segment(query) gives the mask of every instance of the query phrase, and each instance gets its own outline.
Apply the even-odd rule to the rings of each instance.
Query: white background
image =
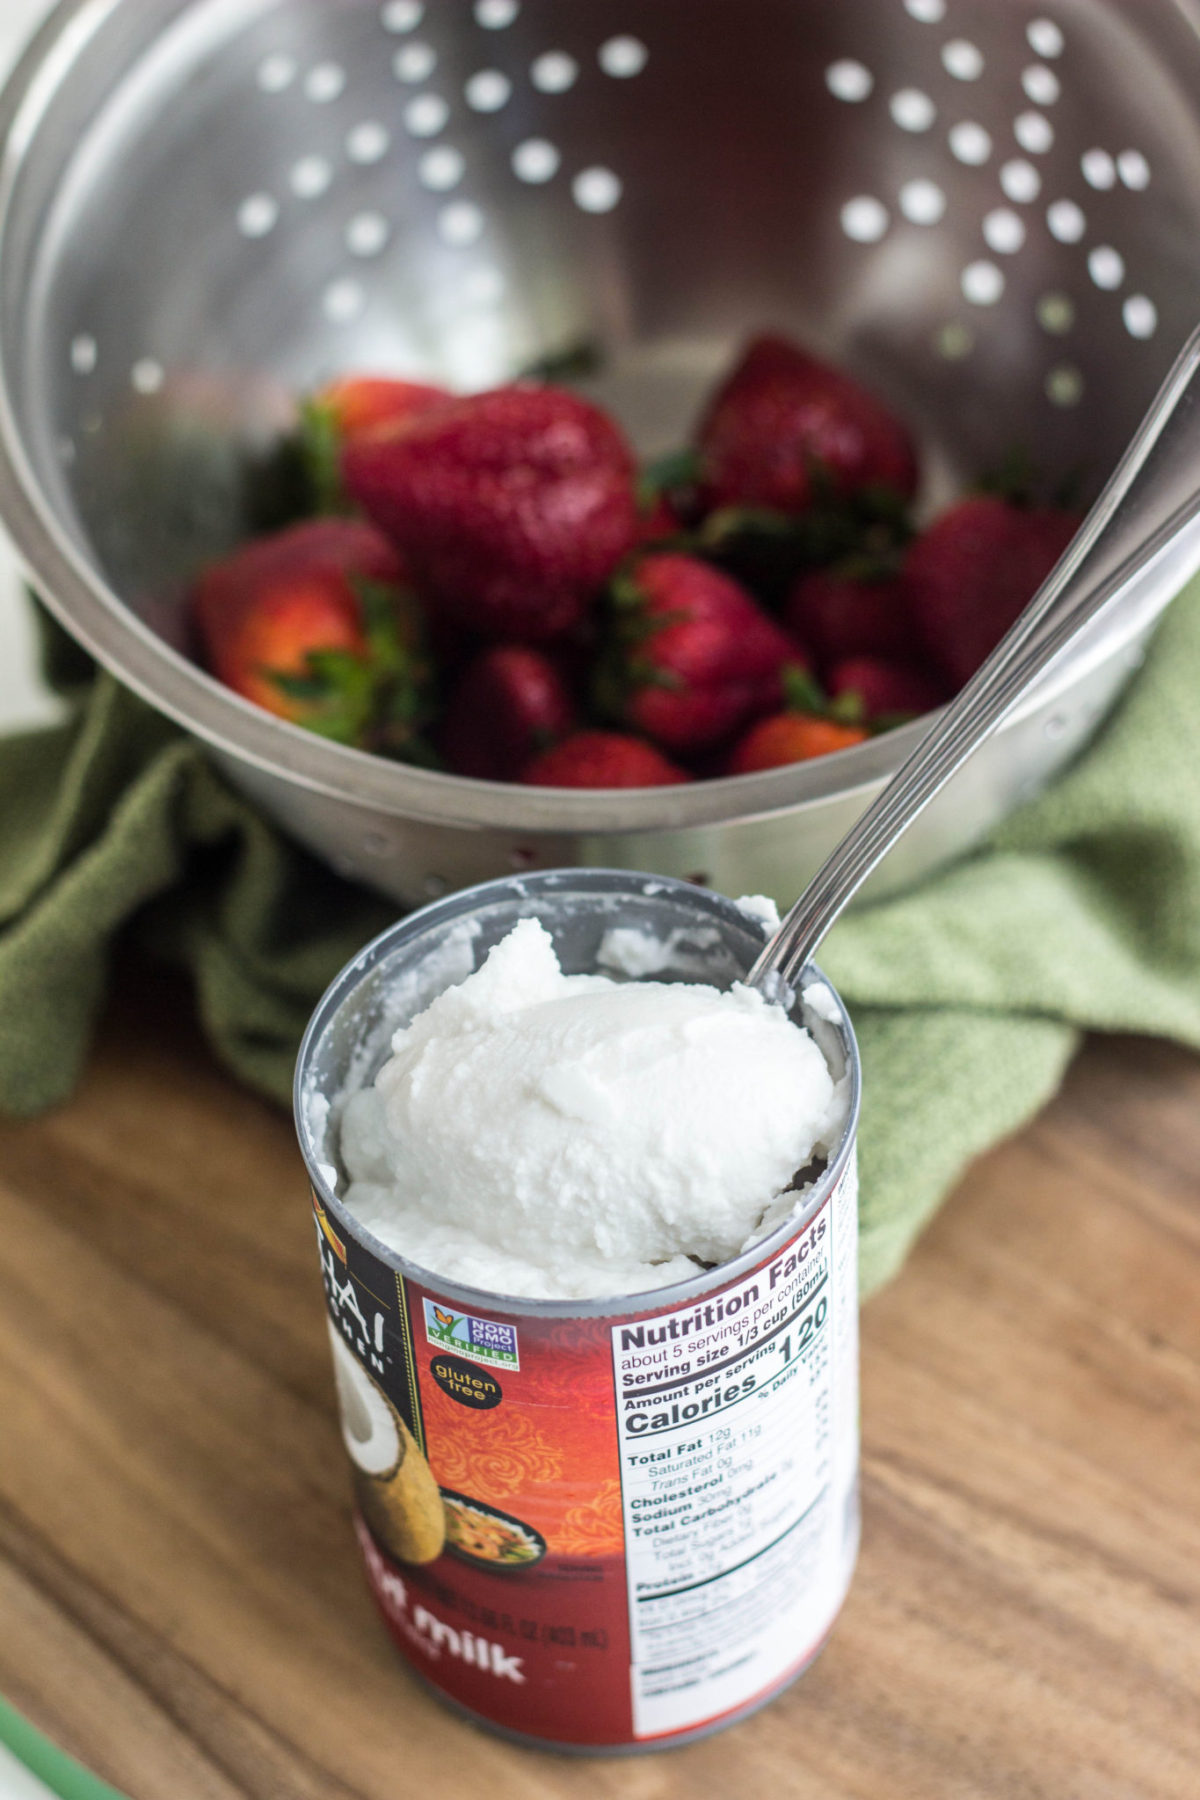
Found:
[[[0,527],[0,732],[35,725],[54,718],[56,709],[36,677],[34,641],[17,566]],[[0,74],[5,76],[31,32],[50,10],[51,0],[0,0]]]

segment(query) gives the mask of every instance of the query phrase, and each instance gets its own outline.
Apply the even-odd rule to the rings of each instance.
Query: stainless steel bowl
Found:
[[[517,869],[578,863],[630,865],[789,899],[913,744],[917,725],[819,763],[677,789],[595,794],[500,786],[405,768],[323,742],[243,703],[186,659],[180,598],[190,572],[245,533],[243,467],[293,418],[293,393],[356,366],[484,386],[584,339],[600,344],[606,363],[594,386],[651,454],[684,436],[704,388],[751,329],[789,328],[872,382],[921,431],[931,510],[1015,445],[1094,492],[1117,459],[1191,325],[1200,293],[1200,13],[1181,0],[569,0],[65,0],[29,50],[0,103],[0,506],[40,591],[67,626],[125,681],[206,741],[229,776],[293,833],[338,865],[407,902]],[[1080,747],[1120,690],[1173,586],[1170,574],[1085,641],[929,812],[886,867],[893,886],[955,854],[1037,788]]]

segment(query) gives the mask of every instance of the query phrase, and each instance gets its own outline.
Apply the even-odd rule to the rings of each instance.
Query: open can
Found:
[[[411,1264],[361,1226],[340,1201],[339,1116],[347,1097],[375,1077],[395,1031],[477,967],[520,918],[535,917],[549,930],[566,973],[613,972],[611,946],[641,945],[637,963],[656,979],[702,980],[723,988],[744,975],[763,945],[762,920],[733,901],[675,880],[615,871],[564,870],[492,883],[441,900],[389,929],[340,974],[318,1007],[301,1048],[296,1080],[296,1123],[309,1174],[341,1412],[368,1582],[388,1629],[410,1663],[449,1702],[501,1733],[557,1750],[624,1751],[682,1743],[732,1722],[772,1698],[814,1659],[831,1629],[849,1586],[859,1539],[856,1134],[860,1087],[858,1052],[844,1007],[816,968],[809,971],[792,1013],[816,1038],[846,1095],[845,1129],[823,1167],[806,1171],[791,1217],[732,1261],[668,1287],[611,1299],[550,1302],[469,1289]]]

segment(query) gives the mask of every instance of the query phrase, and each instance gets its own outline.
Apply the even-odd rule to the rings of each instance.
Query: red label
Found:
[[[336,1343],[345,1442],[353,1462],[359,1536],[373,1593],[395,1641],[427,1681],[486,1721],[547,1742],[596,1748],[670,1739],[741,1712],[779,1687],[833,1623],[849,1576],[857,1535],[854,1185],[852,1169],[790,1245],[746,1276],[691,1304],[616,1317],[556,1320],[460,1306],[393,1273],[351,1235],[342,1244],[318,1218],[318,1240]]]

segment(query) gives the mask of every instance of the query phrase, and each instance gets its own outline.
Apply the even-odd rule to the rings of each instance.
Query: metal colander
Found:
[[[923,441],[928,511],[1016,449],[1094,493],[1124,448],[1200,309],[1200,10],[1184,0],[424,0],[66,0],[32,47],[5,95],[0,238],[0,502],[41,591],[70,628],[125,679],[211,744],[230,775],[322,854],[406,900],[517,868],[576,861],[626,863],[789,898],[914,741],[914,726],[824,762],[680,789],[610,795],[520,790],[403,768],[323,742],[248,707],[188,662],[181,593],[195,567],[245,534],[245,469],[294,417],[293,395],[347,369],[395,372],[477,389],[585,345],[602,359],[591,385],[649,455],[683,441],[704,392],[751,330],[782,327],[854,370],[910,420]],[[1083,742],[1122,684],[1168,591],[1154,591],[1092,633],[916,827],[888,871],[894,883],[955,852],[1035,788]]]

